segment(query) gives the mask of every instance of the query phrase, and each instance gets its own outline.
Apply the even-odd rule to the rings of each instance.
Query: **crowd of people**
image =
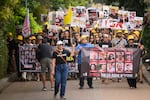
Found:
[[[50,72],[49,77],[50,75],[51,90],[55,90],[54,95],[56,97],[59,91],[59,87],[61,84],[60,97],[63,99],[65,95],[66,81],[67,81],[68,73],[68,67],[66,59],[66,56],[74,56],[78,55],[78,59],[79,81],[79,89],[83,89],[84,85],[84,77],[80,75],[81,73],[81,48],[92,47],[111,48],[111,47],[122,48],[138,48],[142,50],[140,51],[144,50],[144,46],[141,40],[140,34],[141,35],[140,31],[134,30],[126,31],[128,30],[112,30],[107,28],[105,29],[100,29],[96,28],[92,29],[86,29],[75,27],[59,27],[57,31],[56,30],[46,31],[39,31],[38,33],[30,35],[30,36],[25,38],[22,34],[17,35],[16,39],[13,38],[13,34],[10,32],[8,36],[7,42],[8,40],[9,60],[8,73],[16,72],[17,70],[18,74],[18,79],[21,80],[21,79],[26,80],[30,80],[33,78],[30,76],[34,76],[34,79],[38,80],[39,82],[40,78],[40,73],[33,73],[27,72],[29,73],[23,72],[21,73],[19,69],[19,46],[29,45],[33,45],[37,46],[37,54],[36,56],[41,65],[41,78],[43,85],[43,86],[42,90],[46,91],[46,83],[45,85],[46,77],[46,68],[48,67]],[[142,52],[141,55],[141,59],[139,73],[139,82],[143,83],[142,70]],[[132,88],[136,88],[136,85],[134,85],[136,80],[135,78],[131,79],[132,78],[127,78],[130,87]],[[92,77],[87,77],[87,81],[89,88],[93,88]],[[64,49],[63,46],[67,46],[72,47],[72,51],[70,53],[69,51]],[[56,49],[52,52],[51,53],[52,50],[51,46],[56,46]],[[107,79],[102,79],[102,83],[103,82]],[[54,78],[55,80],[55,85],[54,82]]]

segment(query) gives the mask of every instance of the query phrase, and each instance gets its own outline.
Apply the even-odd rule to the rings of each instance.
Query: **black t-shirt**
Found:
[[[70,56],[70,52],[68,50],[65,50],[65,49],[62,51],[62,53],[59,53],[58,51],[54,51],[53,54],[52,58],[55,58],[56,59],[56,66],[57,64],[65,64],[66,62],[65,62],[66,61],[66,58],[67,56]],[[62,56],[65,59],[63,60],[61,57]],[[64,61],[65,60],[65,61]]]
[[[135,43],[133,44],[138,46],[138,42],[139,43],[142,45],[143,45],[143,41],[141,40],[142,41],[136,40],[133,42]]]
[[[137,45],[133,44],[134,45],[129,45],[129,44],[124,47],[129,48],[137,48]]]
[[[37,59],[40,60],[41,60],[48,57],[49,58],[53,57],[52,56],[52,46],[51,46],[47,43],[43,43],[39,45],[37,51]]]
[[[67,46],[71,46],[71,40],[69,39],[64,39],[64,38],[60,41],[64,41],[62,42]]]
[[[103,48],[108,48],[112,47],[112,43],[110,42],[105,43],[107,42],[101,42],[100,41],[99,46]]]
[[[138,45],[138,43],[134,43],[133,45],[129,45],[129,44],[124,47],[128,48],[139,48]],[[141,49],[141,56],[142,58],[143,51]],[[142,45],[142,42],[141,43]]]

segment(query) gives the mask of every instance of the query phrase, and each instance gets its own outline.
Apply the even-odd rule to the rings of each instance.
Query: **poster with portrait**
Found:
[[[125,52],[125,62],[133,62],[133,52],[132,51],[129,51]]]
[[[116,69],[116,65],[115,62],[107,62],[107,73],[115,73]]]
[[[124,62],[116,62],[116,73],[124,73]]]
[[[103,8],[103,12],[104,14],[103,19],[108,19],[109,17],[109,6],[104,5]]]
[[[57,32],[59,27],[56,25],[50,25],[49,31],[54,33]]]
[[[135,26],[134,24],[134,29],[137,30],[141,31],[142,30],[143,18],[144,17],[135,17],[134,20]]]
[[[115,52],[108,52],[107,55],[107,61],[110,62],[115,62],[116,58],[116,56]]]
[[[120,10],[118,12],[118,18],[119,22],[126,23],[130,22],[129,21],[129,12],[128,11]]]
[[[124,72],[127,73],[133,73],[133,63],[131,62],[127,63],[125,63]]]
[[[102,61],[106,62],[107,55],[106,52],[100,52],[98,53],[99,57],[99,60]]]
[[[135,25],[135,21],[134,20],[136,16],[136,12],[134,11],[129,11],[129,19],[128,30],[130,30],[134,29]]]
[[[136,11],[129,11],[129,15],[128,13],[129,17],[129,21],[134,21],[134,19],[136,16]]]
[[[66,60],[68,64],[68,72],[70,73],[74,73],[72,72],[77,73],[78,72],[78,68],[77,64],[76,60],[77,62],[77,58],[73,56],[74,57],[70,56],[68,56],[67,55]]]
[[[68,65],[68,72],[71,73],[78,73],[78,66],[76,62],[69,62]]]
[[[19,49],[19,62],[20,60],[19,64],[20,72],[40,72],[41,70],[41,66],[37,59],[36,58],[36,52],[37,46],[25,45],[24,46],[20,46]]]
[[[85,17],[86,15],[86,8],[83,6],[75,6],[77,7],[72,7],[73,15],[73,16],[78,17]]]
[[[107,71],[107,67],[106,62],[102,61],[98,61],[100,62],[96,65],[99,67],[97,67],[100,73],[106,73]]]
[[[119,8],[114,6],[110,6],[109,9],[109,18],[114,19],[118,19],[118,10]]]
[[[125,68],[124,69],[125,73],[133,73],[133,51],[131,50],[126,52],[125,53]]]
[[[90,53],[90,59],[92,60],[99,59],[98,55],[99,53],[99,51],[95,50],[91,50]]]
[[[64,11],[56,11],[56,12],[55,25],[62,26],[63,25],[63,21],[64,15],[65,14]]]
[[[86,26],[86,8],[83,6],[79,6],[75,7],[72,7],[73,14],[72,15],[71,26],[76,27],[78,26],[79,27],[85,28]]]
[[[116,61],[119,62],[124,62],[125,54],[125,52],[123,52],[119,51],[121,52],[116,52]]]
[[[84,28],[86,27],[86,17],[80,17],[72,16],[71,25],[73,27],[78,27],[76,26]]]
[[[89,67],[90,67],[89,72],[89,76],[92,77],[100,77],[100,72],[99,72],[97,63],[93,64],[90,64]]]
[[[98,16],[97,9],[95,8],[88,8],[86,12],[87,12],[87,19],[90,25],[90,27],[94,27],[94,25],[97,21],[98,20]]]

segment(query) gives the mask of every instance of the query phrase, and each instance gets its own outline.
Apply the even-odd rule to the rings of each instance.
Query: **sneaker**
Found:
[[[93,86],[89,86],[90,90],[91,89],[95,88]]]
[[[123,80],[119,78],[118,78],[117,82],[121,82]]]
[[[142,80],[138,82],[142,83],[140,84],[143,84],[143,81]]]
[[[131,87],[130,85],[130,89],[133,89],[132,85]]]
[[[51,91],[54,91],[54,87],[51,87]]]
[[[79,89],[83,89],[83,86],[80,86]]]
[[[42,91],[46,91],[47,90],[45,86],[44,88],[43,86]]]
[[[136,86],[134,87],[130,86],[130,89],[136,89],[137,87]]]
[[[67,99],[63,96],[61,96],[60,98],[61,100],[65,100]]]
[[[54,100],[56,100],[57,95],[55,95],[53,96]]]
[[[39,83],[40,79],[40,78],[38,78],[37,80]]]

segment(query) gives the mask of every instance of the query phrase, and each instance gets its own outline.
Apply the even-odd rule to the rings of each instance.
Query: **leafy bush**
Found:
[[[6,41],[5,37],[4,37],[2,32],[0,30],[0,79],[6,76],[8,74],[6,73],[8,62],[8,52],[7,48]]]

